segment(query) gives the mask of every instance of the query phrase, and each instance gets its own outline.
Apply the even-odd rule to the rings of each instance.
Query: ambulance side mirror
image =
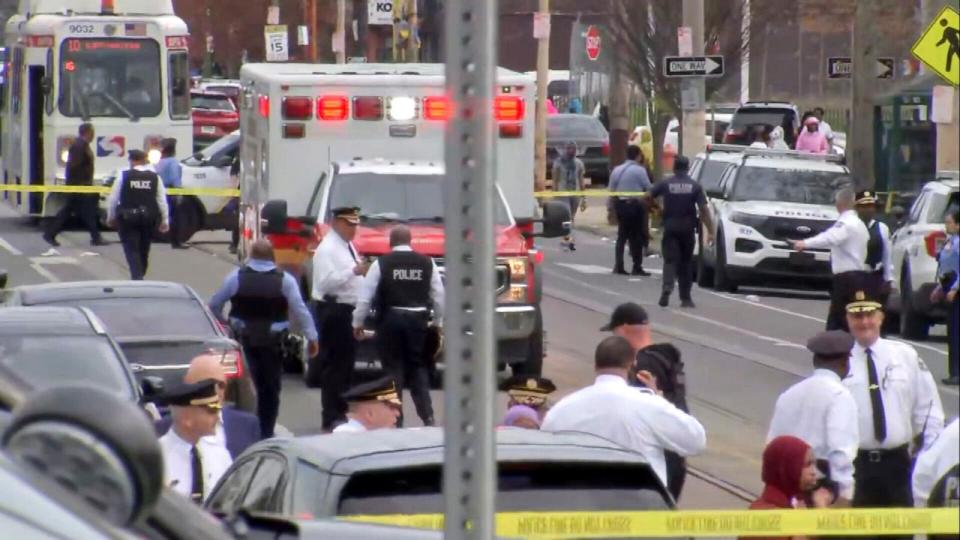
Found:
[[[547,201],[542,208],[542,231],[537,235],[546,238],[554,238],[563,237],[569,235],[571,230],[571,214],[569,205],[565,203],[556,201]]]
[[[270,200],[265,204],[261,210],[261,227],[263,232],[267,234],[281,234],[286,231],[287,213],[287,203],[283,200]]]
[[[4,269],[0,269],[0,289],[5,289],[8,281],[8,272]]]

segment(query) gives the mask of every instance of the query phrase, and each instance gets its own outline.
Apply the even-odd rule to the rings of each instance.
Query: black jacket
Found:
[[[66,166],[66,184],[86,186],[92,185],[94,173],[94,155],[88,144],[85,140],[78,138],[71,146],[68,151],[68,156]]]

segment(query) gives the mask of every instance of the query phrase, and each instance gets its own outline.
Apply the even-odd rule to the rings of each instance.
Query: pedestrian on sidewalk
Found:
[[[958,288],[960,288],[960,277],[958,273],[960,269],[960,237],[958,233],[960,229],[960,214],[955,207],[945,218],[945,228],[947,235],[947,239],[937,256],[938,263],[937,276],[938,285],[931,295],[931,301],[936,304],[941,303],[945,305],[949,311],[948,320],[948,378],[941,380],[945,385],[957,386],[960,382],[960,359],[958,349],[958,326],[960,326],[960,306],[958,306]]]
[[[108,224],[117,228],[132,280],[142,280],[147,272],[152,236],[157,229],[162,233],[169,231],[168,218],[168,208],[165,188],[156,172],[147,164],[146,155],[142,150],[129,150],[130,168],[122,172],[113,185],[107,200],[107,216]]]
[[[578,148],[575,142],[568,142],[565,146],[563,155],[553,162],[552,177],[555,191],[582,192],[584,185],[585,165],[577,156]],[[566,200],[570,208],[571,222],[571,233],[562,240],[561,247],[572,251],[576,250],[573,234],[573,226],[578,209],[586,209],[586,199],[579,196],[567,196],[560,199]]]
[[[166,138],[161,141],[161,158],[155,168],[166,189],[182,187],[182,165],[176,157],[176,139]],[[180,227],[180,218],[182,197],[178,195],[167,195],[167,201],[169,209],[170,223],[169,235],[171,247],[175,249],[186,249],[182,242]]]
[[[71,215],[78,217],[89,232],[92,246],[100,246],[105,244],[101,237],[98,226],[98,209],[99,195],[95,193],[63,193],[64,204],[49,225],[42,238],[55,248],[61,244],[55,238],[63,229]],[[77,138],[69,148],[65,170],[65,182],[67,186],[92,186],[94,173],[94,155],[90,147],[95,137],[94,126],[89,123],[84,123],[79,126]]]
[[[633,265],[631,274],[641,276],[650,276],[642,267],[644,254],[649,240],[648,213],[647,204],[642,195],[618,196],[614,194],[621,192],[647,192],[651,186],[650,178],[643,164],[643,155],[639,147],[630,145],[626,151],[626,161],[616,167],[611,173],[609,189],[613,197],[618,223],[617,238],[615,246],[615,259],[614,274],[627,275],[624,263],[624,248],[629,245]]]

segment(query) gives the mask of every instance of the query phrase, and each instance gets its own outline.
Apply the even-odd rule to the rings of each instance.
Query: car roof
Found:
[[[595,120],[599,122],[599,119],[594,116],[589,114],[567,113],[560,113],[556,114],[548,115],[548,120],[567,120],[580,118],[581,119],[586,119]]]
[[[718,161],[730,163],[736,163],[740,161],[743,156],[741,152],[727,151],[714,151],[710,152],[700,152],[695,158],[703,160]]]
[[[761,108],[784,108],[795,109],[797,108],[794,103],[783,101],[748,101],[740,106],[740,109]]]
[[[830,172],[840,172],[844,173],[849,172],[847,168],[839,163],[828,161],[821,161],[813,159],[798,159],[790,157],[772,156],[754,156],[744,156],[744,166],[764,168],[776,168],[795,169]]]
[[[191,96],[198,96],[209,97],[222,98],[229,99],[230,96],[222,92],[209,90],[205,89],[201,89],[197,90],[191,90]]]
[[[440,175],[444,173],[444,161],[387,159],[381,158],[362,158],[338,163],[337,175],[366,173],[371,174],[429,175]]]
[[[31,305],[74,300],[88,300],[113,297],[118,298],[155,298],[196,299],[195,293],[186,285],[179,283],[159,281],[149,281],[116,280],[112,281],[85,281],[50,283],[38,285],[26,285],[15,288],[15,292],[23,305]]]
[[[87,310],[75,307],[49,306],[41,307],[12,307],[0,308],[0,335],[48,334],[55,335],[67,335],[76,336],[102,334],[104,329],[92,316]]]
[[[444,460],[443,429],[437,427],[377,430],[361,433],[339,433],[284,439],[273,439],[259,443],[258,448],[269,448],[293,455],[318,467],[336,474],[350,474],[355,471],[421,465],[442,464]],[[553,432],[515,428],[501,428],[496,431],[497,456],[499,461],[576,461],[630,463],[641,465],[648,464],[643,456],[605,439],[590,434],[574,432]]]

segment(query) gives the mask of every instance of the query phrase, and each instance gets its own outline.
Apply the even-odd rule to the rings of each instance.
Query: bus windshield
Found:
[[[58,101],[60,111],[64,116],[85,118],[98,117],[127,117],[131,119],[159,116],[162,109],[162,100],[160,54],[158,43],[152,39],[96,38],[69,38],[62,43],[60,51],[60,93]]]

